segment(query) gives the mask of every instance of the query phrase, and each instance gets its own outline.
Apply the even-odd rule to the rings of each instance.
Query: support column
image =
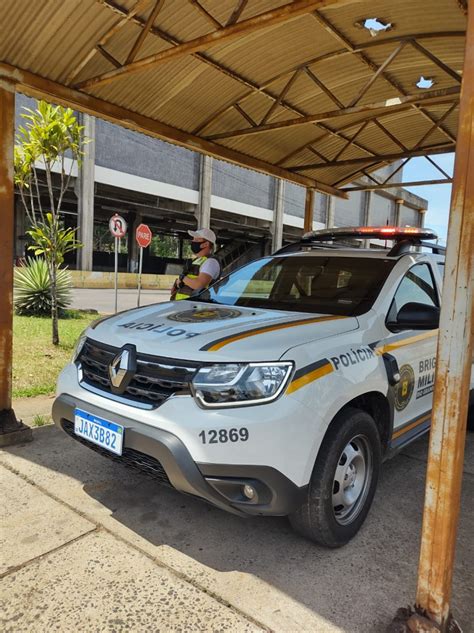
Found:
[[[13,336],[13,273],[14,251],[14,194],[13,171],[14,128],[15,114],[15,85],[0,78],[0,208],[2,212],[2,230],[0,234],[0,446],[7,446],[15,443],[28,441],[32,439],[32,431],[16,419],[12,406],[12,358]]]
[[[271,229],[272,237],[272,252],[274,252],[282,247],[283,235],[284,200],[285,182],[283,179],[277,178],[275,181],[275,194],[273,220]]]
[[[396,199],[395,202],[395,210],[394,225],[396,226],[400,226],[401,216],[401,208],[404,202],[403,199]]]
[[[326,218],[326,228],[330,228],[334,227],[335,223],[335,207],[336,201],[334,196],[327,195]]]
[[[371,214],[370,214],[372,199],[372,191],[366,191],[364,197],[363,206],[364,204],[363,211],[363,222],[364,226],[370,226],[371,222]],[[370,239],[365,239],[367,240],[363,240],[363,247],[370,250]]]
[[[427,210],[428,209],[419,209],[419,223],[418,223],[420,228],[423,228],[425,225],[425,218]]]
[[[474,293],[473,282],[474,266],[474,119],[472,110],[474,102],[474,7],[469,3],[467,36],[460,104],[458,131],[445,267],[445,279],[449,281],[444,284],[437,352],[437,361],[427,474],[416,604],[415,627],[425,613],[422,631],[456,631],[450,611],[452,583],[466,435],[466,423],[473,347]]]
[[[203,154],[201,157],[200,178],[199,204],[196,212],[196,216],[198,228],[210,228],[211,205],[212,183],[212,157]]]
[[[313,230],[314,204],[314,196],[315,192],[314,189],[306,188],[305,208],[304,221],[304,233],[308,232]]]
[[[84,145],[84,154],[81,165],[78,166],[78,178],[76,184],[76,193],[78,197],[78,238],[83,245],[77,252],[77,269],[82,270],[91,271],[93,268],[93,239],[94,217],[94,196],[95,174],[95,118],[86,114],[82,114],[82,123],[84,126],[84,136],[89,142]]]

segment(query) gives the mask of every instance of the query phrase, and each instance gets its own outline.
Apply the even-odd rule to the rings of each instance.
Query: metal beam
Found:
[[[388,113],[392,113],[409,109],[412,105],[427,102],[433,104],[445,101],[447,97],[457,97],[461,89],[457,86],[452,87],[430,91],[415,95],[408,95],[404,97],[397,97],[377,102],[303,116],[273,123],[261,125],[255,128],[247,128],[211,135],[207,137],[210,140],[216,140],[243,136],[282,129],[324,121],[354,114],[361,114],[378,110],[382,110],[378,116],[383,116]],[[356,121],[355,125],[364,121]]]
[[[424,511],[416,604],[419,611],[424,614],[444,632],[449,628],[452,581],[459,512],[466,434],[466,424],[473,350],[474,300],[474,123],[472,111],[474,100],[474,11],[471,5],[469,11],[460,110],[458,140],[448,233],[445,271],[437,353],[437,360]]]
[[[335,4],[341,0],[295,0],[283,6],[231,25],[171,48],[126,65],[120,69],[116,69],[89,79],[78,84],[77,88],[83,90],[105,84],[124,76],[143,71],[161,64],[196,52],[205,50],[215,45],[231,41],[262,30],[282,24],[290,20],[309,13],[320,7]]]
[[[138,36],[126,60],[125,65],[130,64],[134,60],[143,44],[154,22],[164,3],[164,0],[157,0],[153,8],[148,17],[144,26]]]
[[[243,11],[248,3],[248,0],[237,0],[235,7],[231,15],[226,24],[226,26],[229,26],[236,23],[239,19]]]
[[[356,165],[368,163],[372,163],[375,159],[379,162],[392,162],[406,157],[423,156],[426,154],[433,154],[451,153],[455,151],[455,144],[437,144],[437,145],[404,152],[386,154],[375,156],[364,157],[334,161],[322,164],[322,163],[309,164],[291,167],[291,171],[303,171],[324,168],[335,168],[352,165]]]
[[[420,44],[415,39],[410,42],[412,46],[431,61],[459,83],[462,81],[462,77],[436,56]]]
[[[366,83],[359,91],[352,101],[350,102],[349,106],[355,106],[360,100],[368,91],[378,78],[379,76],[383,74],[386,69],[393,61],[403,49],[407,43],[406,41],[402,41],[392,52],[378,68],[375,72],[369,79]]]
[[[443,179],[439,179],[419,181],[415,181],[394,183],[370,184],[361,186],[347,187],[342,190],[348,192],[357,191],[363,191],[382,190],[391,188],[395,188],[412,187],[430,185],[449,184],[453,182],[453,180],[448,178]]]
[[[137,0],[134,6],[128,11],[124,9],[120,15],[119,19],[115,21],[111,27],[106,31],[97,43],[95,47],[88,52],[76,65],[69,74],[66,80],[67,85],[68,84],[72,83],[82,70],[93,57],[98,49],[99,50],[111,39],[113,35],[121,29],[130,21],[132,21],[139,11],[151,1],[149,0]]]
[[[203,6],[201,4],[198,0],[188,0],[189,3],[195,7],[204,17],[207,21],[211,23],[214,27],[218,29],[222,28],[222,24]]]
[[[248,168],[292,181],[307,187],[313,187],[323,192],[340,197],[347,198],[346,194],[326,184],[249,156],[237,151],[211,142],[163,123],[55,82],[18,68],[0,62],[0,76],[16,82],[18,91],[32,97],[49,100],[55,103],[78,109],[84,112],[157,138],[170,141],[194,151],[211,155]]]

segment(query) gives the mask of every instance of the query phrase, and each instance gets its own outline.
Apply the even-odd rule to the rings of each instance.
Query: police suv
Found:
[[[200,293],[185,300],[129,310],[94,322],[79,338],[72,362],[60,373],[53,413],[54,421],[73,438],[99,452],[154,476],[158,481],[238,515],[288,515],[294,528],[313,541],[333,548],[347,543],[361,527],[372,503],[382,461],[429,430],[444,258],[441,246],[423,241],[437,237],[429,230],[414,228],[362,228],[315,231],[275,254],[247,264]],[[362,249],[349,246],[356,238],[391,240],[392,248]]]

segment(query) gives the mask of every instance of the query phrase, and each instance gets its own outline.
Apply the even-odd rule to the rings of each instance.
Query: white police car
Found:
[[[431,231],[414,228],[365,228],[316,231],[272,256],[249,263],[191,299],[139,308],[97,321],[85,331],[78,342],[73,361],[61,372],[53,412],[54,421],[75,439],[100,452],[146,472],[162,482],[238,515],[288,515],[295,529],[312,540],[333,548],[344,544],[356,534],[365,519],[375,493],[381,462],[429,430],[435,367],[435,355],[444,258],[438,245],[429,245],[429,253],[421,252],[423,239],[436,237]],[[338,240],[360,238],[393,239],[393,248],[367,250],[338,245]]]

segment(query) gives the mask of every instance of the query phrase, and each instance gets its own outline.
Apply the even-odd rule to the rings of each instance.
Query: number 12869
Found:
[[[226,429],[202,431],[198,434],[203,444],[211,444],[233,442],[233,443],[241,441],[246,442],[249,438],[249,432],[247,428],[244,427],[240,428],[233,428],[229,430]]]

